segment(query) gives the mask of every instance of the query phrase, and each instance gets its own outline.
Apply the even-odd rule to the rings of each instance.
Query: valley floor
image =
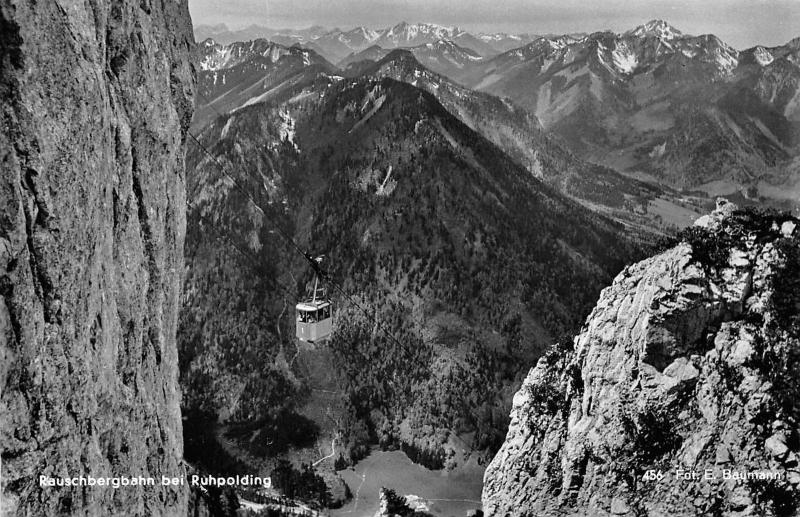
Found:
[[[379,494],[382,487],[393,488],[399,495],[419,497],[419,502],[427,507],[426,511],[435,516],[465,516],[469,510],[481,508],[481,494],[484,468],[473,461],[453,471],[434,471],[413,463],[402,451],[381,451],[376,449],[367,457],[354,466],[338,473],[350,487],[353,497],[346,505],[339,509],[329,511],[333,517],[372,517],[379,508]]]

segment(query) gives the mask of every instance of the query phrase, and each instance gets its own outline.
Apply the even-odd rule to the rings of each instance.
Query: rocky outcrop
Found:
[[[4,515],[173,515],[186,510],[186,489],[161,486],[161,476],[181,476],[182,441],[175,338],[182,269],[185,226],[184,160],[186,130],[192,114],[194,81],[188,58],[192,30],[186,1],[116,0],[63,1],[0,0],[0,164],[0,390],[0,448],[2,455],[2,509]],[[39,477],[154,477],[156,486],[122,487],[41,487]]]
[[[796,511],[800,484],[798,414],[800,407],[800,233],[797,220],[787,215],[743,211],[723,202],[715,212],[684,232],[682,242],[660,254],[626,268],[603,293],[570,349],[554,349],[532,369],[515,397],[507,439],[485,473],[483,498],[486,515],[790,515]]]
[[[422,517],[429,516],[428,507],[423,499],[413,495],[401,496],[396,493],[393,489],[383,487],[380,491],[379,498],[379,509],[374,515],[374,517]]]

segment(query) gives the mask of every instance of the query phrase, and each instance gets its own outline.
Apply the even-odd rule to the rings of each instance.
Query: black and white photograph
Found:
[[[800,515],[800,0],[0,0],[0,517],[668,517],[795,517]]]

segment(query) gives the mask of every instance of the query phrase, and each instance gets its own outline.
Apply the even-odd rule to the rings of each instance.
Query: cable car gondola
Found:
[[[332,305],[330,300],[326,297],[324,289],[319,290],[319,276],[323,273],[319,267],[322,257],[313,258],[312,265],[315,271],[314,289],[311,298],[296,304],[296,337],[301,341],[312,343],[322,342],[329,338],[332,330]]]

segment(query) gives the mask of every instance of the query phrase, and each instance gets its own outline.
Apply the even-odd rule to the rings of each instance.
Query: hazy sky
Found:
[[[499,31],[545,33],[559,33],[608,29],[623,31],[655,18],[665,19],[680,30],[692,34],[713,33],[735,47],[743,48],[757,44],[778,45],[800,36],[800,0],[188,0],[195,25],[223,23],[234,29],[253,24],[269,26],[298,28],[316,24],[333,27],[349,28],[359,25],[377,28],[393,25],[399,21],[439,23],[445,25],[458,25],[472,31]]]

